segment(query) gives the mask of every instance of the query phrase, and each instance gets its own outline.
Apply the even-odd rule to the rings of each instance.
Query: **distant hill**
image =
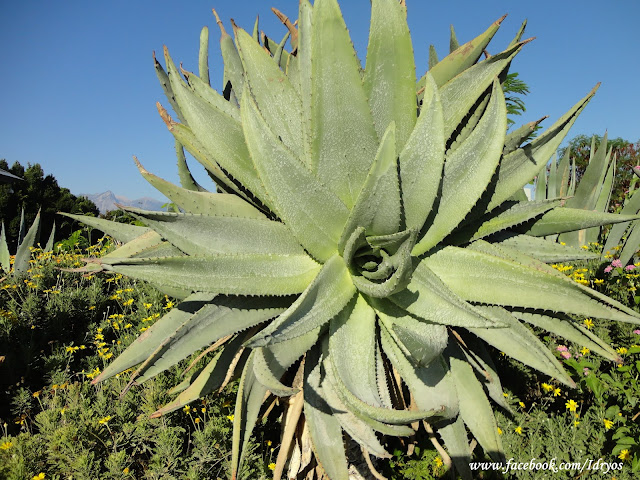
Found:
[[[85,197],[93,202],[98,208],[101,214],[105,214],[107,211],[117,209],[116,203],[121,205],[130,206],[146,210],[157,211],[161,211],[163,203],[167,203],[149,197],[145,197],[131,200],[126,197],[116,195],[110,191],[97,194],[80,194],[79,196]]]

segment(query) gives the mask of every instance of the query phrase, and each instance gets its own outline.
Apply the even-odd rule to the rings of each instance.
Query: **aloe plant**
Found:
[[[4,223],[2,221],[0,236],[0,266],[4,272],[8,273],[12,270],[17,273],[25,273],[29,268],[29,261],[31,257],[31,248],[36,244],[40,221],[40,212],[38,212],[29,230],[25,232],[26,228],[23,208],[21,215],[21,220],[19,229],[18,244],[12,268],[9,249],[8,247]],[[55,230],[55,223],[52,232],[44,251],[50,251],[52,248],[53,237]]]
[[[471,479],[469,431],[486,453],[500,461],[504,456],[490,400],[505,407],[500,381],[490,356],[493,347],[568,386],[575,385],[562,366],[532,332],[530,326],[546,329],[617,362],[621,360],[612,348],[572,320],[571,314],[638,323],[637,312],[556,272],[546,263],[593,257],[590,253],[543,238],[639,217],[601,214],[564,205],[561,199],[526,201],[523,189],[545,165],[596,90],[591,91],[542,134],[525,144],[533,126],[529,123],[507,135],[507,114],[501,85],[513,60],[528,41],[521,41],[522,28],[505,51],[480,59],[502,19],[461,47],[452,39],[452,52],[439,62],[433,52],[428,73],[417,79],[404,1],[373,0],[369,44],[364,68],[359,64],[336,0],[300,1],[297,25],[276,10],[288,32],[280,43],[259,34],[257,22],[253,35],[234,25],[235,43],[219,19],[225,79],[220,93],[209,87],[207,29],[201,35],[199,74],[178,70],[165,48],[165,68],[156,60],[156,71],[177,121],[159,104],[159,112],[176,141],[181,186],[174,185],[150,173],[136,160],[141,174],[182,210],[165,214],[128,208],[147,228],[70,215],[113,236],[125,244],[103,258],[90,260],[87,268],[102,269],[149,281],[183,301],[145,332],[94,381],[100,382],[136,365],[128,387],[144,382],[196,352],[203,352],[185,372],[185,381],[174,389],[177,398],[154,415],[165,414],[225,386],[234,376],[239,378],[233,437],[232,477],[241,477],[243,459],[262,405],[287,396],[282,439],[274,476],[279,479],[287,464],[290,477],[310,468],[309,441],[322,474],[333,480],[348,479],[344,432],[361,445],[364,454],[387,459],[384,436],[411,436],[422,421],[428,430],[437,430],[462,477]],[[189,174],[184,148],[205,167],[217,184],[217,193],[205,191]],[[196,371],[192,367],[205,357],[207,365]]]

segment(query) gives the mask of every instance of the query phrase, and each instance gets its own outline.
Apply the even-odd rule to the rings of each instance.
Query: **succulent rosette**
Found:
[[[370,35],[365,67],[361,68],[336,0],[300,1],[297,25],[276,11],[289,31],[280,44],[234,26],[235,43],[219,21],[225,80],[220,93],[209,86],[207,59],[208,29],[202,33],[199,74],[178,70],[165,48],[166,70],[156,61],[156,70],[177,120],[159,105],[160,112],[177,143],[181,187],[162,180],[138,165],[143,176],[180,208],[173,214],[128,208],[147,228],[80,218],[125,243],[92,267],[146,280],[183,301],[148,329],[94,381],[101,381],[136,365],[130,385],[142,383],[200,350],[205,366],[188,372],[175,400],[156,414],[173,411],[239,377],[233,439],[233,477],[237,477],[262,405],[274,396],[289,397],[276,478],[282,473],[296,431],[303,431],[327,477],[334,480],[348,479],[344,432],[360,444],[365,453],[388,459],[384,436],[409,436],[423,420],[426,428],[438,431],[460,474],[469,479],[470,432],[487,454],[500,461],[502,448],[490,400],[505,407],[501,385],[489,352],[494,348],[568,386],[575,383],[530,327],[543,328],[615,361],[617,353],[570,318],[573,314],[637,323],[638,313],[552,269],[547,263],[595,257],[591,253],[550,241],[544,237],[636,218],[565,207],[563,197],[527,202],[523,189],[550,158],[594,92],[588,94],[544,132],[529,142],[535,122],[508,133],[505,100],[501,85],[515,56],[524,47],[520,32],[504,52],[480,58],[502,19],[464,46],[452,45],[452,52],[439,62],[432,54],[428,73],[417,79],[404,2],[373,0]],[[184,148],[207,169],[218,191],[208,192],[193,180],[185,162]],[[294,475],[305,468],[298,459],[294,469]]]

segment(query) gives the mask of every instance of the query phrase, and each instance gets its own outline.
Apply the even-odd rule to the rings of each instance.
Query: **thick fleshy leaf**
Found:
[[[381,328],[381,341],[383,350],[406,384],[411,392],[418,408],[425,411],[434,410],[439,410],[443,418],[453,418],[458,412],[458,401],[455,390],[442,356],[439,356],[427,366],[418,366],[412,363],[412,359],[404,354],[400,346],[394,339],[386,325]]]
[[[442,192],[438,199],[438,210],[424,237],[418,241],[412,253],[418,255],[425,253],[440,242],[444,238],[461,222],[475,205],[491,180],[501,157],[506,129],[506,107],[503,93],[497,78],[494,83],[490,102],[477,127],[457,149],[447,155],[444,166],[444,177],[442,183]]]
[[[371,299],[370,302],[391,336],[412,364],[418,367],[426,367],[440,355],[448,343],[448,334],[445,325],[418,320],[393,303],[385,299]]]
[[[375,365],[376,325],[376,312],[367,303],[362,296],[358,295],[355,303],[352,308],[346,308],[330,322],[329,343],[330,358],[333,363],[335,370],[348,390],[361,400],[371,405],[382,406],[381,401],[377,393],[377,387]],[[360,365],[357,369],[353,368],[354,365]]]
[[[512,204],[509,208],[490,219],[482,223],[473,234],[470,240],[476,240],[493,234],[512,227],[515,227],[529,220],[542,215],[548,211],[562,205],[562,200],[556,198],[555,200],[529,201]]]
[[[452,379],[458,393],[460,414],[464,422],[484,450],[488,454],[496,461],[503,461],[504,453],[493,411],[481,384],[476,377],[474,371],[466,361],[455,357],[450,357],[450,364]]]
[[[539,314],[528,312],[522,312],[514,311],[513,315],[517,318],[544,330],[564,338],[576,344],[576,346],[584,346],[610,360],[614,361],[621,362],[620,356],[608,345],[602,341],[596,342],[590,337],[584,334],[578,326],[568,318],[560,315],[553,315]]]
[[[285,396],[293,394],[298,390],[284,385],[280,383],[280,379],[285,371],[296,361],[316,344],[321,334],[324,334],[324,329],[317,328],[307,333],[286,341],[264,347],[255,348],[254,371],[258,380],[274,394]]]
[[[322,365],[319,348],[315,348],[306,357],[304,374],[305,378],[304,393],[304,412],[314,448],[314,452],[327,475],[333,480],[348,480],[349,476],[344,445],[342,439],[342,429],[339,421],[333,414],[333,410],[325,400],[322,386],[321,365]]]
[[[602,298],[589,289],[583,290],[580,285],[563,275],[558,276],[542,268],[553,269],[532,259],[529,265],[495,255],[500,253],[498,247],[480,241],[473,244],[474,249],[453,247],[447,247],[435,253],[423,261],[453,292],[468,301],[515,307],[551,310],[636,323],[639,316],[626,307],[612,300],[605,304]],[[478,251],[481,247],[484,251]]]
[[[534,237],[527,235],[519,235],[510,233],[502,237],[493,240],[494,242],[522,252],[544,263],[553,263],[580,260],[596,259],[597,255],[584,249],[566,246],[559,243],[538,237]]]
[[[243,478],[241,474],[245,458],[248,452],[247,448],[251,434],[256,423],[261,406],[267,393],[267,389],[257,381],[253,369],[253,354],[250,354],[244,367],[239,383],[233,423],[232,453],[231,465],[232,467],[232,480],[239,480]]]
[[[578,102],[563,116],[543,133],[528,144],[503,157],[498,170],[498,179],[487,210],[491,210],[501,204],[534,178],[556,150],[581,112],[597,90],[597,85],[589,94]]]
[[[321,261],[325,261],[335,253],[340,236],[348,215],[348,211],[344,204],[301,163],[292,154],[272,133],[261,116],[250,94],[243,95],[241,111],[246,140],[257,170],[266,188],[269,192],[279,217],[287,224],[297,239],[313,256]]]
[[[192,191],[206,191],[203,187],[199,185],[192,175],[187,164],[183,146],[177,139],[175,142],[175,148],[178,161],[177,162],[179,178],[182,188]]]
[[[8,273],[11,267],[10,262],[10,255],[7,243],[4,221],[2,221],[2,229],[0,235],[0,265],[4,271]]]
[[[638,245],[640,245],[640,228],[638,228],[638,222],[634,222],[633,226],[628,235],[623,248],[620,254],[619,259],[623,265],[628,264],[631,260],[633,256],[638,250]]]
[[[569,208],[565,207],[552,210],[544,214],[541,218],[537,220],[528,228],[522,229],[524,233],[531,236],[540,237],[583,229],[587,228],[612,224],[628,222],[639,219],[640,215],[624,215]]]
[[[320,266],[306,255],[240,254],[242,255],[218,255],[140,259],[109,259],[108,263],[103,260],[103,264],[108,269],[124,275],[150,281],[164,286],[215,293],[239,295],[284,295],[300,293],[311,283],[316,276]]]
[[[532,133],[535,132],[537,126],[546,118],[546,116],[534,122],[530,122],[507,134],[505,141],[503,152],[504,156],[514,151],[521,146],[523,142],[527,140]]]
[[[266,205],[270,205],[268,197],[255,169],[245,143],[242,128],[239,122],[206,101],[196,94],[180,80],[177,73],[172,75],[170,69],[169,78],[178,103],[190,128],[210,157]],[[167,62],[171,61],[166,52]]]
[[[406,289],[390,297],[391,301],[406,311],[427,321],[444,325],[468,327],[468,326],[487,327],[501,326],[493,319],[484,317],[474,307],[467,303],[446,285],[428,266],[424,259],[416,268],[410,283]]]
[[[378,137],[382,138],[389,125],[394,121],[396,126],[396,143],[397,153],[401,152],[415,125],[417,116],[415,83],[416,77],[413,51],[410,34],[406,19],[406,13],[396,0],[373,0],[372,5],[371,21],[364,79],[364,87],[369,103]]]
[[[333,416],[338,420],[342,428],[355,440],[366,448],[371,453],[380,458],[390,458],[391,456],[383,447],[377,437],[373,428],[364,420],[352,413],[340,399],[330,382],[323,382],[322,387],[322,392],[327,404],[331,407]]]
[[[209,34],[209,30],[207,26],[204,26],[201,31],[200,38],[199,61],[199,75],[203,82],[209,85],[209,77],[208,54]]]
[[[331,360],[326,359],[323,363],[328,378],[340,398],[351,411],[358,415],[366,416],[383,423],[387,423],[393,425],[403,425],[428,418],[439,417],[446,417],[449,413],[446,405],[439,405],[435,408],[428,410],[398,410],[379,407],[370,405],[356,397],[346,386],[342,381],[335,369]]]
[[[478,306],[483,310],[492,310],[495,315],[501,315],[505,323],[509,324],[507,328],[495,329],[469,328],[468,330],[489,344],[513,358],[531,367],[556,379],[569,387],[574,388],[575,384],[557,359],[529,328],[523,325],[507,311],[500,307]]]
[[[377,150],[378,142],[371,113],[359,71],[358,61],[339,7],[336,0],[317,0],[314,5],[312,19],[313,26],[311,38],[312,54],[312,166],[320,181],[330,186],[349,209],[355,204]]]
[[[239,108],[236,104],[228,101],[219,93],[211,87],[204,80],[189,72],[182,70],[183,75],[186,77],[188,84],[195,93],[210,104],[215,108],[223,112],[238,121],[240,120]]]
[[[606,132],[598,149],[594,148],[589,162],[579,183],[576,188],[575,194],[567,200],[567,207],[591,210],[595,208],[597,200],[603,187],[603,183],[611,158],[611,150],[607,151],[607,134]]]
[[[438,87],[441,87],[459,74],[467,70],[475,64],[506,16],[505,15],[492,24],[487,30],[477,37],[461,46],[444,58],[433,67],[429,71],[436,81]],[[425,76],[418,83],[418,89],[422,88],[425,83]]]
[[[312,66],[311,58],[312,54],[312,15],[313,8],[308,0],[299,0],[298,32],[299,34],[297,55],[298,63],[298,73],[300,88],[300,93],[302,108],[302,123],[304,152],[306,158],[311,158],[312,144],[311,138],[312,134],[311,118],[312,88],[311,82]],[[296,82],[292,80],[295,86]]]
[[[379,236],[397,233],[401,214],[401,203],[397,169],[396,138],[395,124],[391,123],[384,134],[374,161],[362,189],[345,225],[339,244],[339,251],[342,252],[347,241],[358,227],[362,227],[368,236]]]
[[[215,295],[209,294],[197,293],[191,295],[177,306],[162,317],[143,333],[97,377],[91,382],[94,384],[107,379],[125,370],[141,363],[160,347],[165,339],[171,335],[196,312],[213,299]]]
[[[176,410],[217,390],[222,386],[224,381],[228,374],[229,369],[238,358],[244,353],[241,348],[241,344],[244,339],[242,334],[221,348],[219,352],[180,394],[176,399],[158,410],[151,415],[152,419]]]
[[[464,341],[460,346],[467,361],[474,369],[478,379],[486,390],[486,392],[493,401],[508,412],[513,413],[511,408],[506,401],[498,373],[490,354],[484,343],[476,337],[466,332],[457,332]]]
[[[254,99],[265,122],[298,159],[308,166],[310,159],[304,158],[302,143],[302,110],[301,101],[286,75],[273,60],[273,58],[243,30],[238,28],[235,32],[237,45],[243,65],[248,89]]]
[[[315,279],[287,310],[277,319],[253,338],[249,345],[252,348],[280,342],[291,339],[306,333],[325,324],[346,307],[357,292],[354,286],[344,260],[339,255],[335,255],[325,263]]]
[[[180,256],[182,252],[167,242],[163,241],[161,236],[153,230],[149,231],[114,250],[100,258],[145,258],[167,256]]]
[[[522,48],[523,43],[519,43],[499,54],[493,56],[464,71],[440,88],[440,94],[444,115],[444,134],[446,139],[450,138],[477,101],[493,83],[495,78],[507,67],[513,58]]]
[[[127,210],[171,243],[187,254],[192,255],[223,254],[231,253],[236,254],[249,254],[253,253],[274,254],[291,254],[302,255],[304,251],[293,237],[287,227],[282,223],[265,219],[247,218],[232,216],[216,216],[157,212],[128,208]]]
[[[444,161],[445,143],[442,106],[437,86],[429,72],[426,77],[426,90],[420,116],[399,158],[403,205],[405,213],[405,220],[407,228],[421,229],[432,208],[440,186],[442,166]]]
[[[444,442],[446,449],[463,480],[472,480],[473,478],[469,465],[471,462],[471,451],[465,426],[460,414],[454,421],[443,426],[438,426],[438,433]]]
[[[99,230],[112,237],[119,242],[126,243],[150,231],[149,228],[115,222],[109,220],[93,217],[72,214],[64,212],[58,212],[58,214],[66,216]]]
[[[223,59],[224,68],[223,77],[223,90],[227,99],[229,99],[233,96],[239,104],[243,90],[244,79],[242,63],[238,52],[232,38],[227,33],[215,9],[212,9],[217,23],[221,31],[220,46]]]
[[[602,251],[602,256],[606,255],[613,250],[616,246],[620,244],[624,233],[631,224],[630,221],[613,225],[608,235]],[[636,191],[625,203],[620,213],[622,215],[636,215],[640,210],[640,195]]]
[[[162,343],[135,373],[135,380],[138,384],[146,381],[177,363],[197,351],[212,344],[222,338],[242,331],[275,317],[284,311],[290,302],[288,298],[274,297],[270,298],[254,297],[234,297],[218,296],[205,305],[185,321],[172,333],[165,338]]]
[[[210,215],[232,215],[240,217],[255,218],[266,218],[266,216],[252,205],[238,196],[232,194],[201,192],[196,192],[179,187],[147,171],[136,158],[138,168],[143,177],[152,185],[187,213]]]

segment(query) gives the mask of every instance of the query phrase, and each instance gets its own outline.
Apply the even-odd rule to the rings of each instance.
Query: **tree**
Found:
[[[54,176],[45,174],[40,164],[28,164],[26,169],[17,161],[9,168],[6,160],[2,159],[0,163],[0,168],[22,178],[24,181],[17,181],[12,184],[0,185],[0,216],[5,224],[10,251],[14,251],[17,245],[17,239],[22,207],[25,212],[25,221],[28,226],[32,223],[39,209],[41,209],[41,228],[42,236],[39,240],[44,246],[55,221],[56,225],[56,239],[65,238],[71,234],[73,230],[79,228],[78,223],[66,217],[55,215],[58,211],[96,216],[100,213],[94,203],[83,197],[76,197],[66,188],[61,188]]]

